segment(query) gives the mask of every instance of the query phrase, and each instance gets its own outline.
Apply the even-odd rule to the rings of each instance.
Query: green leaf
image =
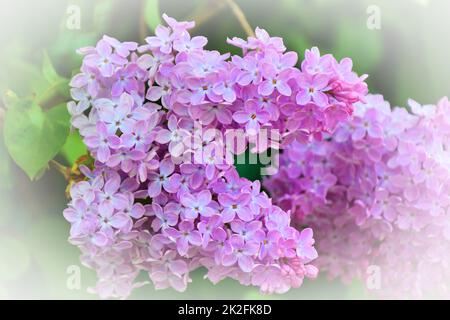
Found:
[[[79,67],[81,64],[83,56],[75,53],[78,48],[85,47],[91,45],[97,41],[99,37],[95,32],[90,32],[82,33],[74,32],[64,27],[60,32],[56,41],[50,46],[48,51],[51,56],[58,61],[64,61],[64,64],[58,66],[60,71],[64,74],[70,74],[73,69],[78,69],[79,73]]]
[[[159,7],[159,1],[157,0],[146,0],[146,2],[144,10],[145,21],[147,25],[150,29],[154,31],[156,27],[162,23],[161,21]]]
[[[47,82],[43,77],[39,69],[33,64],[23,60],[12,58],[8,62],[0,63],[2,66],[2,71],[0,74],[0,87],[3,90],[10,89],[17,93],[20,96],[29,96],[33,94],[38,94],[45,91],[48,86]]]
[[[46,50],[45,52],[44,50],[43,55],[42,72],[45,79],[51,84],[61,81],[64,78],[60,77],[54,67],[48,54]]]
[[[21,97],[35,97],[38,101],[50,100],[57,93],[62,96],[66,97],[70,96],[69,88],[68,84],[69,80],[57,74],[47,54],[44,51],[43,59],[38,59],[37,62],[24,54],[25,49],[19,46],[12,46],[0,51],[0,63],[3,72],[0,73],[0,88],[1,94],[7,90],[11,90]]]
[[[73,165],[77,159],[78,159],[82,156],[87,154],[87,148],[78,132],[72,132],[68,137],[65,144],[64,145],[61,150],[61,155],[67,160],[70,165]]]
[[[55,69],[53,64],[46,50],[43,52],[42,73],[44,78],[49,84],[48,88],[38,97],[38,100],[44,100],[49,99],[53,96],[56,91],[63,96],[68,97],[70,96],[68,82],[69,84],[69,80],[59,75]]]
[[[17,165],[24,170],[31,180],[36,179],[38,174],[48,165],[48,162],[56,156],[63,146],[69,133],[69,122],[70,118],[65,104],[60,104],[45,113],[37,103],[27,100],[23,100],[18,103],[7,110],[4,128],[4,137],[6,146],[11,156]]]

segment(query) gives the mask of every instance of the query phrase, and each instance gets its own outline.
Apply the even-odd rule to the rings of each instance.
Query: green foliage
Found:
[[[145,21],[147,25],[151,30],[155,30],[156,27],[160,24],[161,24],[161,20],[160,16],[161,16],[159,9],[159,4],[158,0],[146,0],[144,9]]]
[[[63,71],[63,74],[71,75],[72,71],[81,66],[82,56],[76,53],[77,49],[95,44],[98,39],[98,35],[94,32],[82,32],[84,33],[77,32],[63,28],[60,32],[55,42],[50,45],[48,49],[50,56],[54,57],[55,61],[59,62],[58,69]]]
[[[52,98],[57,94],[63,97],[68,98],[70,97],[69,86],[69,80],[60,76],[55,69],[53,65],[47,52],[45,50],[43,53],[42,71],[42,75],[48,85],[45,89],[37,98],[38,101],[44,101],[48,100]]]
[[[87,154],[87,148],[78,132],[73,132],[68,136],[64,145],[61,150],[61,154],[66,160],[70,165],[73,165],[77,159],[78,159],[82,156]]]
[[[60,81],[64,79],[60,76],[59,76],[54,67],[47,52],[45,50],[43,54],[43,58],[42,73],[44,78],[50,83],[55,83]]]
[[[2,70],[0,74],[0,88],[3,94],[8,89],[9,89],[15,92],[20,96],[30,96],[33,94],[43,93],[48,86],[48,83],[42,75],[41,70],[32,58],[26,56],[27,48],[24,46],[17,43],[13,43],[3,48],[3,49],[0,53],[0,63]]]
[[[36,102],[28,100],[21,100],[8,108],[6,115],[4,126],[4,142],[11,156],[18,166],[26,172],[30,179],[36,179],[40,172],[47,167],[49,161],[55,157],[63,146],[69,133],[69,122],[70,118],[65,103],[56,106],[45,112]]]
[[[59,75],[54,66],[47,52],[43,50],[41,68],[27,59],[12,59],[5,67],[9,77],[5,79],[0,78],[0,88],[4,90],[8,88],[3,97],[3,102],[7,108],[4,126],[4,146],[0,145],[0,149],[7,149],[15,163],[24,170],[31,179],[36,179],[50,161],[61,149],[68,135],[70,118],[65,103],[60,100],[66,100],[70,96],[68,84],[69,80]],[[5,182],[1,184],[7,187],[10,168],[10,159],[6,152],[2,152],[0,163],[0,176]],[[10,47],[11,51],[21,52],[21,46]],[[52,107],[46,113],[41,106]],[[10,89],[16,90],[18,94]]]

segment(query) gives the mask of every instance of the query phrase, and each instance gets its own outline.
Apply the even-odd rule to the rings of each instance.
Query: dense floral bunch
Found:
[[[332,132],[339,122],[349,119],[355,103],[362,101],[367,93],[367,86],[365,82],[366,75],[359,77],[352,71],[352,59],[346,58],[339,62],[330,54],[321,56],[319,50],[315,47],[305,52],[305,58],[302,62],[300,70],[294,67],[297,61],[297,54],[293,52],[283,53],[286,49],[280,38],[269,38],[266,31],[256,28],[257,39],[251,38],[246,42],[236,37],[227,41],[243,49],[244,57],[232,56],[232,69],[239,70],[237,78],[237,91],[243,93],[237,97],[242,99],[246,108],[256,103],[257,109],[268,112],[268,120],[261,122],[262,126],[267,123],[270,127],[278,130],[283,138],[283,145],[288,145],[294,141],[301,142],[307,141],[310,136],[321,138],[322,132]],[[235,113],[234,118],[237,122],[242,123]]]
[[[257,136],[266,128],[277,129],[285,144],[319,135],[326,130],[332,130],[340,120],[348,118],[353,110],[353,104],[361,100],[368,90],[363,80],[351,71],[351,61],[346,59],[339,63],[329,55],[321,56],[316,48],[307,52],[301,71],[295,67],[297,54],[286,51],[281,38],[271,38],[263,29],[256,29],[256,38],[229,40],[243,49],[245,55],[232,57],[204,49],[207,39],[201,36],[191,37],[187,31],[194,26],[194,22],[178,22],[164,15],[168,27],[159,26],[143,47],[133,42],[122,42],[106,36],[94,47],[79,49],[84,56],[81,72],[71,80],[73,102],[68,104],[73,126],[79,130],[95,161],[94,171],[82,168],[88,179],[72,186],[70,204],[63,214],[72,225],[70,241],[82,249],[84,263],[97,270],[100,279],[95,289],[101,296],[126,297],[134,287],[137,274],[142,270],[147,271],[156,288],[172,287],[182,292],[190,280],[189,272],[201,266],[208,269],[206,277],[215,283],[226,277],[237,279],[243,284],[259,286],[264,293],[281,293],[301,285],[304,277],[315,277],[318,269],[309,263],[317,257],[311,228],[300,232],[291,226],[289,214],[273,204],[270,198],[260,190],[260,184],[240,177],[233,165],[233,155],[244,152],[248,143],[254,144],[253,153],[279,147],[278,143],[261,143]],[[225,149],[226,136],[241,128],[239,137],[245,140],[239,145]]]
[[[309,145],[292,144],[282,155],[280,174],[267,180],[265,184],[278,205],[285,210],[291,210],[297,223],[314,227],[319,254],[318,266],[327,271],[330,277],[340,277],[345,281],[364,276],[369,265],[374,264],[382,268],[382,294],[391,297],[411,296],[418,297],[429,292],[430,283],[426,281],[431,271],[439,274],[437,284],[442,277],[450,279],[448,262],[450,238],[449,230],[450,198],[450,122],[446,116],[450,110],[450,105],[446,97],[436,105],[421,106],[410,100],[411,113],[401,108],[391,109],[381,96],[367,96],[367,104],[360,104],[355,110],[354,119],[339,126],[335,133],[321,141],[316,141]]]

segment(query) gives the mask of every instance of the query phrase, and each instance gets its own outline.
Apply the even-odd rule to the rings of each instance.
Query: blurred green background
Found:
[[[45,139],[39,146],[27,140],[29,147],[17,146],[8,148],[15,158],[22,157],[21,165],[29,175],[16,165],[5,146],[5,113],[12,100],[31,105],[40,117],[49,121],[47,111],[63,106],[68,100],[68,80],[80,65],[82,59],[74,52],[77,48],[94,44],[104,33],[122,40],[141,41],[152,32],[162,12],[179,19],[195,19],[198,25],[192,33],[205,35],[209,38],[208,49],[238,52],[226,44],[226,37],[246,36],[225,0],[71,0],[67,1],[55,0],[0,0],[0,92],[3,97],[0,109],[0,298],[96,298],[85,290],[95,282],[95,273],[81,266],[81,290],[70,290],[67,286],[67,269],[72,265],[79,265],[79,251],[67,242],[69,227],[61,215],[67,201],[64,192],[67,183],[62,175],[46,163],[57,153],[56,160],[67,167],[85,152],[76,133],[68,134],[67,114],[61,109],[54,134],[60,136],[60,140],[52,142],[58,147],[47,148]],[[283,37],[289,50],[298,51],[301,58],[306,47],[318,46],[322,53],[331,53],[340,58],[348,56],[352,58],[356,72],[369,74],[368,84],[371,92],[381,93],[394,105],[404,105],[409,97],[423,103],[432,103],[450,92],[450,5],[449,1],[434,0],[236,0],[253,28],[259,26],[268,30],[270,34]],[[274,299],[307,298],[366,298],[362,283],[345,286],[337,282],[328,282],[323,275],[316,281],[306,280],[303,287],[280,296],[261,297],[255,289],[243,287],[230,279],[215,286],[202,278],[203,270],[193,273],[193,282],[185,293],[177,293],[172,290],[154,291],[150,285],[136,290],[131,298],[167,298],[171,299],[202,298],[269,298]],[[16,114],[20,119],[9,125],[10,130],[26,130],[35,120],[29,110],[18,108]],[[80,30],[67,28],[68,10],[73,4],[80,8],[81,19]],[[376,5],[381,15],[380,29],[371,30],[367,26],[371,5]],[[241,174],[255,179],[259,170],[255,167],[239,167]]]

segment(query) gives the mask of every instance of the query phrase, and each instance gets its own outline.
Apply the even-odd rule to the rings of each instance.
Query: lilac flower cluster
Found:
[[[103,297],[125,297],[139,284],[134,282],[139,271],[146,271],[157,289],[171,287],[182,292],[190,281],[189,272],[203,266],[208,270],[206,277],[215,283],[226,277],[237,279],[241,284],[258,286],[265,293],[284,293],[291,287],[299,287],[305,277],[315,277],[318,269],[309,263],[317,257],[311,228],[299,231],[291,226],[290,215],[273,204],[270,198],[260,190],[260,184],[240,177],[229,159],[245,150],[249,142],[256,146],[252,151],[261,152],[269,148],[279,148],[276,144],[259,143],[258,134],[265,128],[278,129],[283,139],[283,145],[321,135],[324,131],[333,130],[338,122],[349,117],[356,102],[362,101],[367,91],[365,80],[351,71],[351,60],[345,59],[339,63],[330,55],[321,56],[316,48],[307,52],[301,70],[296,68],[297,53],[286,51],[281,38],[272,38],[262,29],[256,28],[256,38],[251,37],[246,41],[235,38],[228,42],[243,48],[243,56],[233,56],[203,49],[208,40],[201,36],[191,37],[187,30],[194,26],[194,22],[178,22],[164,14],[168,26],[157,26],[154,36],[146,38],[146,45],[124,42],[105,36],[94,46],[78,50],[84,57],[81,72],[71,80],[73,101],[68,104],[73,126],[78,129],[95,161],[94,171],[82,168],[88,179],[73,186],[69,205],[63,214],[72,225],[70,241],[81,248],[84,263],[97,271],[99,278],[95,291]],[[223,152],[223,137],[234,129],[241,130],[245,144]]]
[[[421,297],[429,293],[431,287],[448,296],[450,275],[448,265],[450,238],[449,230],[450,198],[448,191],[450,187],[450,122],[446,116],[450,110],[449,100],[445,97],[436,105],[421,106],[410,100],[411,113],[402,108],[391,109],[381,96],[366,96],[367,104],[362,104],[355,108],[354,119],[338,126],[334,134],[308,145],[292,144],[282,156],[282,166],[278,175],[267,179],[264,184],[270,192],[276,204],[285,210],[291,210],[294,219],[300,225],[308,225],[316,230],[315,236],[319,254],[318,267],[327,271],[330,278],[341,277],[345,282],[357,277],[364,277],[368,266],[373,264],[381,267],[382,275],[381,295],[389,297]],[[431,272],[435,281],[428,281]]]

